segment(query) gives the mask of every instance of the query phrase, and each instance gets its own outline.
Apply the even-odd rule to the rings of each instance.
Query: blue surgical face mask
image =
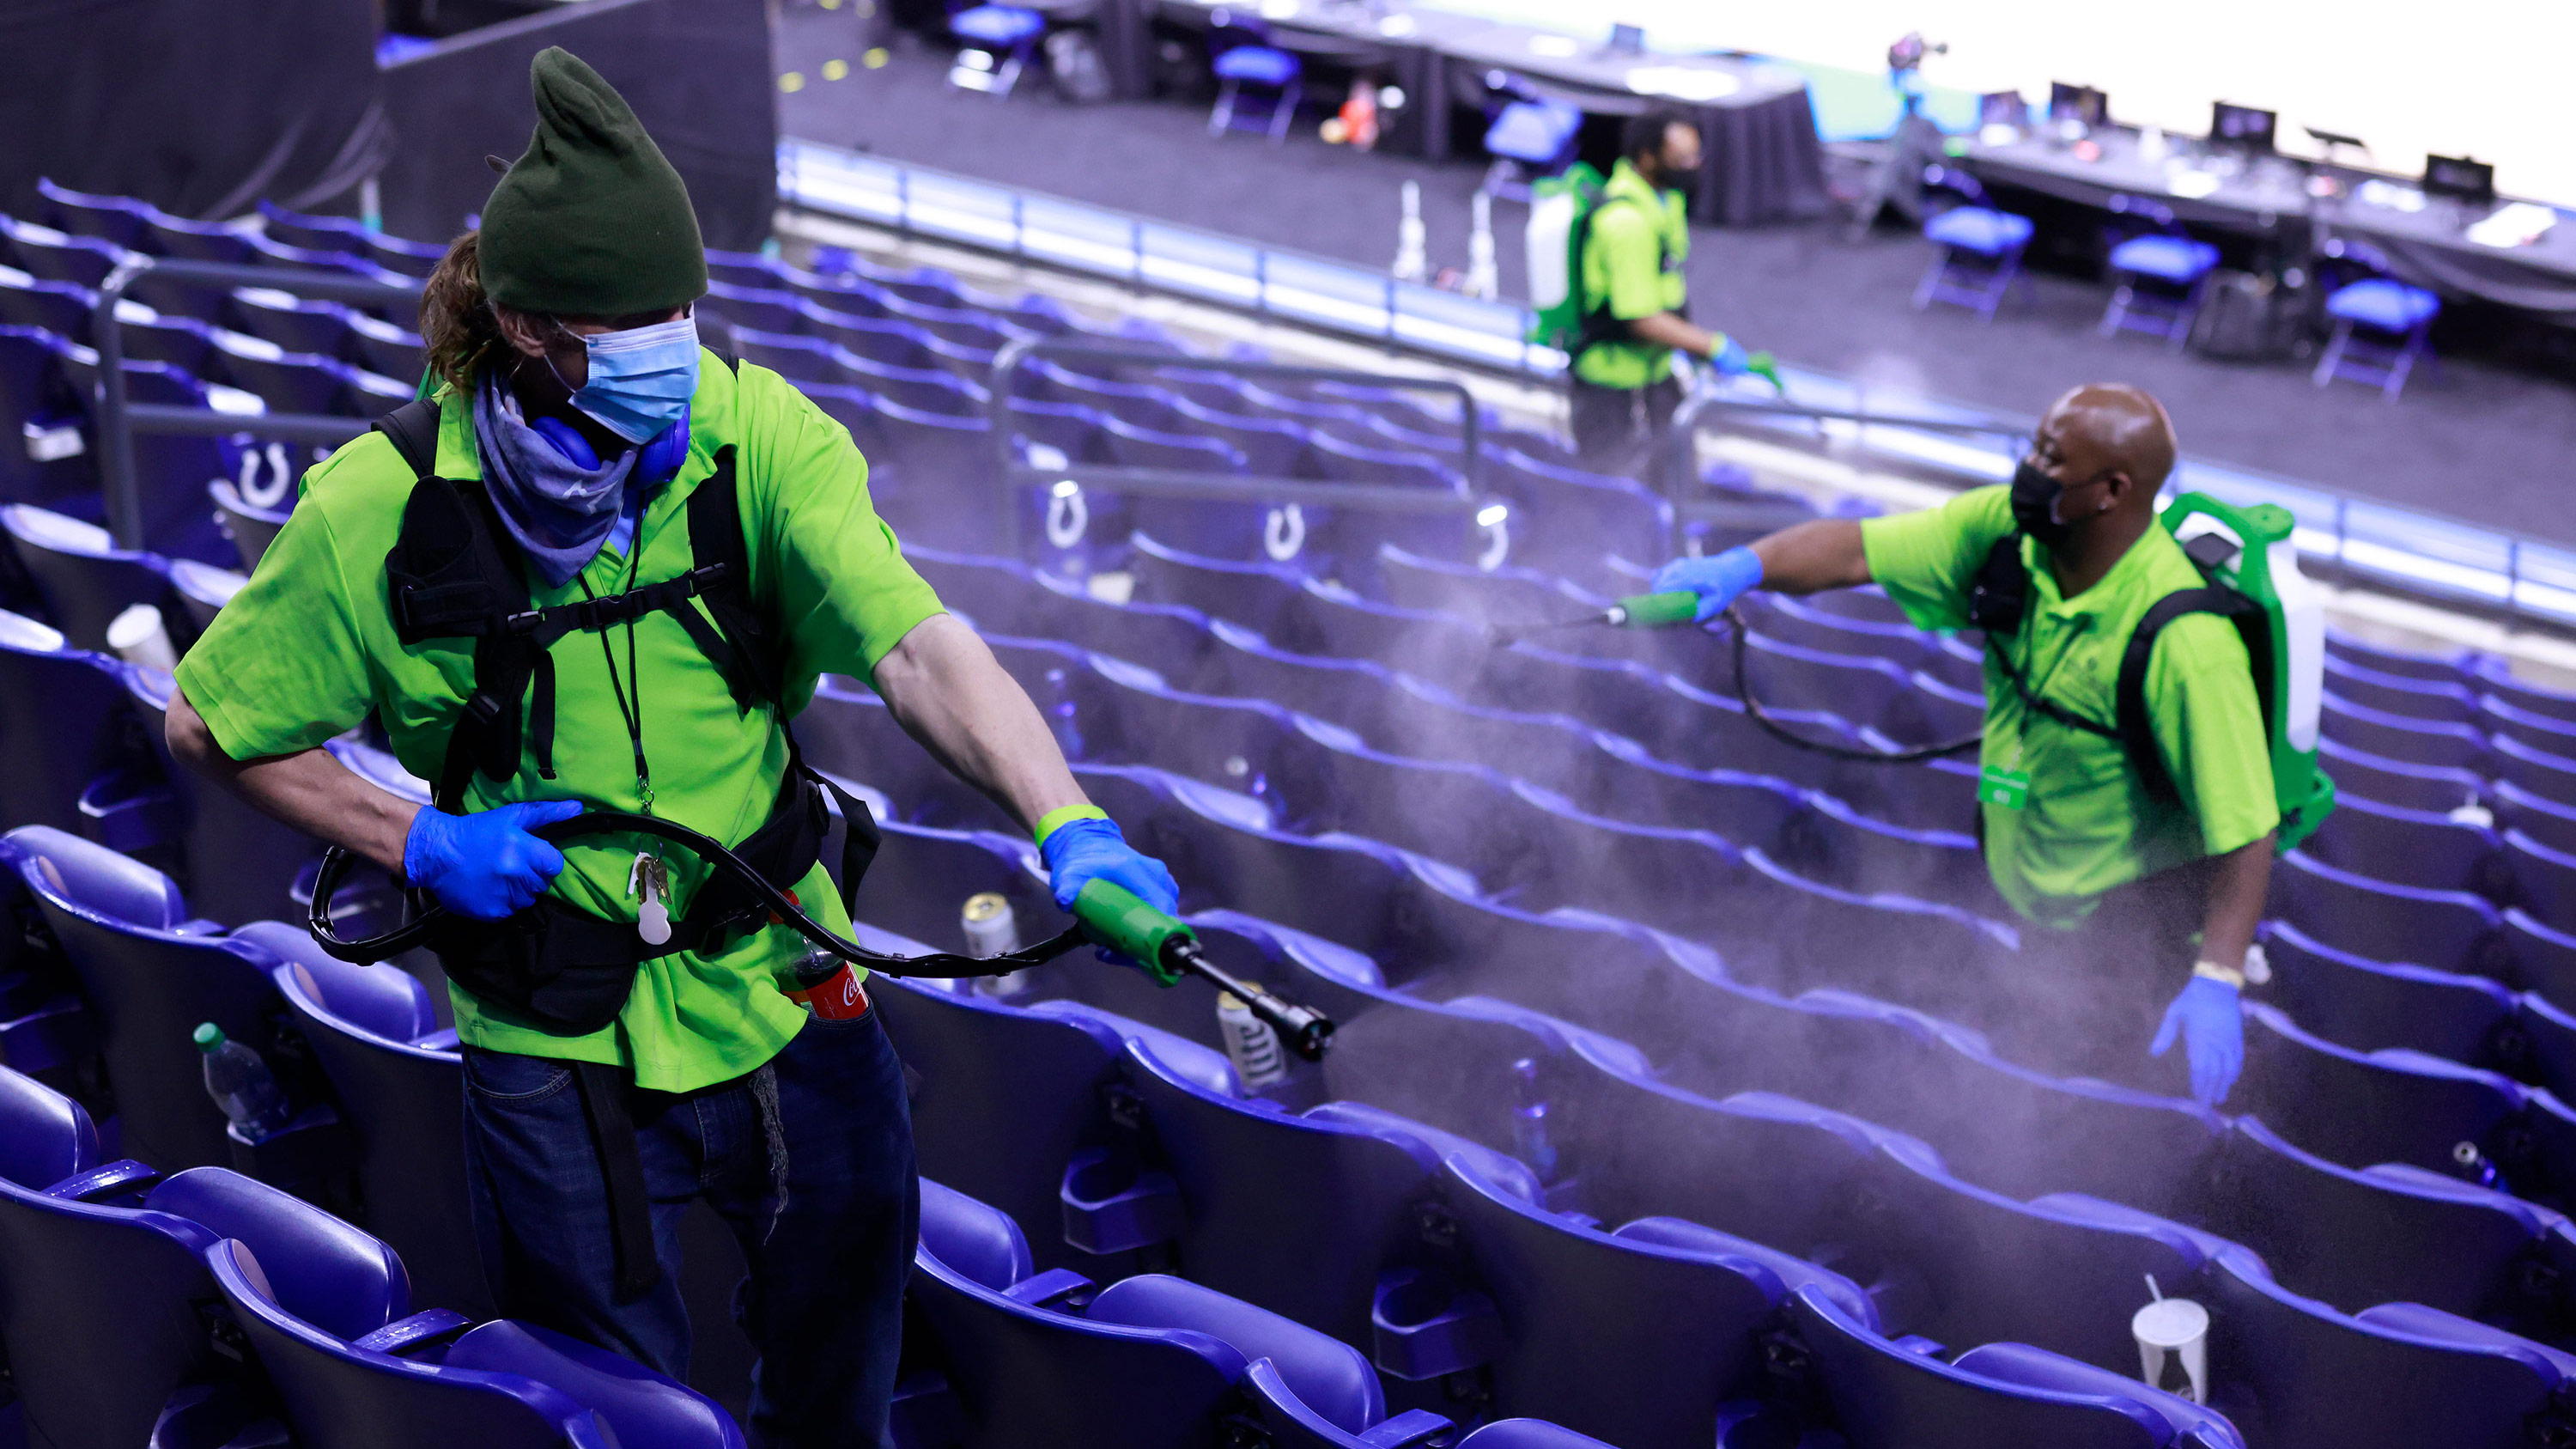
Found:
[[[681,416],[697,388],[700,350],[694,319],[686,315],[672,321],[583,337],[588,359],[588,380],[571,394],[573,406],[630,442],[641,443],[662,432]]]

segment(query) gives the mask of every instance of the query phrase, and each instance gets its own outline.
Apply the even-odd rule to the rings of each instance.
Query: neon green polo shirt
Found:
[[[1657,191],[1636,170],[1631,161],[1622,158],[1605,184],[1602,201],[1594,213],[1583,256],[1581,295],[1586,306],[1604,306],[1611,317],[1623,322],[1682,309],[1687,299],[1686,263],[1690,244],[1686,200],[1680,190]],[[1670,349],[1615,337],[1585,350],[1574,364],[1575,377],[1600,386],[1626,390],[1641,389],[1669,377],[1672,369]]]
[[[2030,782],[2025,808],[1981,804],[1989,869],[2004,898],[2026,917],[2048,924],[2073,924],[2101,892],[2198,858],[2229,852],[2261,838],[2278,824],[2266,739],[2243,639],[2229,620],[2191,613],[2171,622],[2157,639],[2145,682],[2145,700],[2163,762],[2176,786],[2179,803],[2150,797],[2119,742],[2037,714],[2025,705],[1988,651],[1983,767],[2027,772]],[[2022,553],[2031,576],[2030,606],[2020,638],[2006,643],[2034,693],[2085,718],[2115,726],[2117,678],[2127,642],[2145,611],[2166,594],[2206,582],[2168,532],[2152,526],[2104,577],[2073,598],[2061,598],[2044,547],[2025,538]],[[1969,585],[1994,541],[2013,531],[2008,488],[1971,490],[1937,509],[1863,521],[1863,542],[1871,574],[1922,628],[1963,629]]]
[[[403,765],[422,778],[437,779],[454,717],[472,681],[470,641],[450,638],[407,649],[391,623],[385,567],[415,477],[386,439],[372,434],[347,444],[305,476],[302,498],[245,587],[223,610],[178,669],[179,683],[227,754],[245,759],[312,749],[376,713]],[[702,356],[686,464],[652,499],[637,527],[641,585],[674,577],[694,566],[684,506],[724,445],[733,444],[755,598],[771,604],[788,640],[787,703],[801,710],[822,671],[869,675],[878,659],[941,605],[870,504],[866,464],[844,429],[767,369]],[[460,1039],[488,1049],[629,1066],[645,1087],[678,1092],[734,1078],[766,1062],[808,1018],[777,989],[775,972],[802,956],[801,938],[772,926],[713,956],[679,952],[645,961],[617,1021],[586,1037],[551,1035],[451,985]],[[765,709],[740,712],[720,675],[667,612],[637,621],[633,639],[655,813],[737,846],[767,819],[788,761],[785,735]],[[497,784],[476,773],[466,803],[475,810],[518,801],[571,798],[600,809],[642,810],[628,734],[612,690],[600,633],[575,632],[555,644],[557,779],[541,779],[529,754],[516,778]],[[634,921],[640,902],[626,895],[629,868],[649,838],[604,836],[571,845],[550,893],[559,901],[615,920]],[[436,468],[453,480],[481,477],[468,402],[452,393],[443,399]],[[530,575],[532,601],[542,607],[625,590],[630,560],[606,548],[573,581],[552,590]],[[848,927],[838,895],[820,864],[794,887],[804,907],[838,931]],[[684,912],[706,870],[688,851],[667,849],[676,915]],[[611,633],[620,678],[626,677],[624,629]]]

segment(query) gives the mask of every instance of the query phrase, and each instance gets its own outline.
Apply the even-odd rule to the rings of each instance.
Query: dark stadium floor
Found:
[[[1928,255],[1919,239],[1891,230],[1854,244],[1835,225],[1697,231],[1692,259],[1694,315],[1797,363],[2009,412],[2032,415],[2070,384],[2114,378],[2152,389],[2172,411],[2190,454],[2509,530],[2576,543],[2576,509],[2566,506],[2576,448],[2576,388],[2560,379],[2469,360],[2417,376],[2396,407],[2356,382],[2316,391],[2300,365],[2232,365],[2170,353],[2150,338],[2104,341],[2092,333],[2106,294],[2094,283],[2040,275],[2033,306],[2014,301],[1989,328],[1955,307],[1914,313],[1909,297]],[[944,87],[945,56],[908,39],[881,70],[860,67],[848,10],[787,9],[779,26],[780,68],[803,74],[803,89],[779,98],[787,133],[1378,267],[1393,258],[1401,182],[1420,181],[1434,266],[1466,263],[1468,204],[1481,170],[1467,161],[1436,165],[1324,146],[1305,123],[1283,148],[1248,134],[1209,138],[1203,109],[1176,103],[1067,106],[1033,75],[1007,103]],[[1504,292],[1521,289],[1520,207],[1501,204],[1496,217]],[[825,60],[849,61],[847,79],[822,80]]]

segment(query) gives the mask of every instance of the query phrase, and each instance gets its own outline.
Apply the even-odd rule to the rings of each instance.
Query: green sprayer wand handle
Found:
[[[1687,589],[1623,597],[1604,614],[1605,622],[1626,627],[1649,628],[1691,623],[1696,619],[1700,595]]]
[[[1158,984],[1170,987],[1185,974],[1198,976],[1243,1001],[1255,1017],[1270,1025],[1288,1047],[1307,1062],[1320,1060],[1331,1042],[1335,1025],[1321,1014],[1278,997],[1259,984],[1240,979],[1211,963],[1189,925],[1155,908],[1121,887],[1097,878],[1085,884],[1075,901],[1074,916],[1086,934],[1097,944],[1135,959]]]

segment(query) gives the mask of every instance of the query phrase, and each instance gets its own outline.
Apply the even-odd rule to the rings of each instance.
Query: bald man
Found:
[[[2011,485],[1973,490],[1936,509],[1888,518],[1810,521],[1712,557],[1674,560],[1655,575],[1654,588],[1697,591],[1704,621],[1756,586],[1794,595],[1877,582],[1923,629],[1967,629],[1971,594],[1980,581],[2027,581],[2019,625],[1986,637],[1986,718],[1981,754],[1979,839],[1998,892],[2023,918],[2028,993],[2012,1006],[1997,1045],[2033,1066],[2179,1091],[2186,1073],[2167,1051],[2179,1039],[2192,1093],[2212,1105],[2223,1099],[2243,1063],[2238,991],[2268,882],[2278,820],[2265,733],[2247,653],[2235,626],[2216,614],[2185,613],[2156,634],[2143,692],[2156,760],[2135,758],[2117,728],[2115,689],[2128,640],[2152,604],[2206,581],[2156,517],[2156,495],[2177,456],[2172,424],[2154,398],[2129,386],[2077,387],[2049,408]]]

